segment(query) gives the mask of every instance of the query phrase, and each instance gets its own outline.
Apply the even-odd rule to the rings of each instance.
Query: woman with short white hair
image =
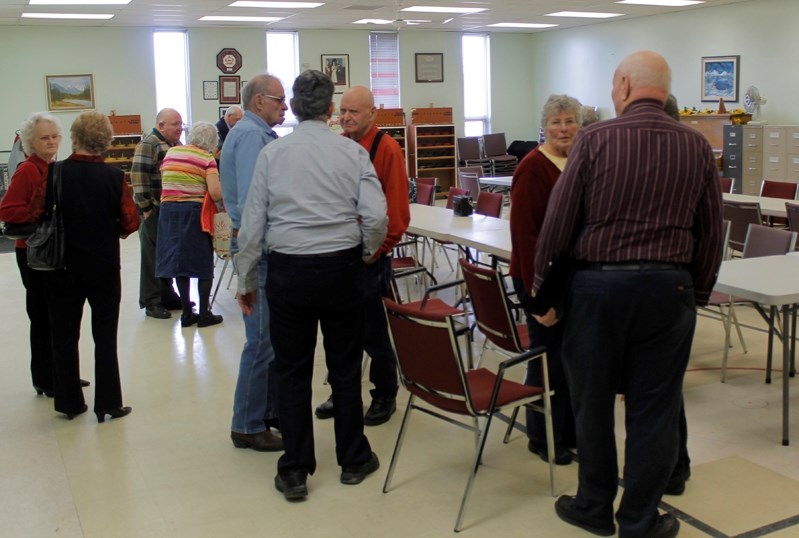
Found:
[[[187,145],[173,147],[169,149],[161,165],[162,188],[156,250],[156,276],[160,278],[175,278],[182,305],[181,326],[186,327],[196,324],[201,328],[222,323],[222,316],[211,314],[209,300],[213,279],[213,249],[211,236],[203,231],[201,223],[201,213],[203,201],[207,192],[214,202],[221,200],[221,188],[217,166],[212,153],[217,148],[218,134],[215,126],[208,122],[196,122],[190,130]],[[198,279],[199,313],[193,311],[190,296],[190,278]]]

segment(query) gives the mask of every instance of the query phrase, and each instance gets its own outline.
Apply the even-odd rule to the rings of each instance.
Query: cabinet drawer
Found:
[[[786,168],[786,156],[783,154],[764,154],[763,159],[763,178],[773,180],[781,180],[785,178]]]
[[[760,182],[761,181],[749,178],[744,178],[742,182],[742,194],[759,196],[760,191]]]
[[[745,150],[761,151],[763,142],[763,128],[759,126],[743,126],[743,146]]]
[[[791,126],[786,128],[786,134],[785,138],[786,146],[786,151],[790,154],[795,154],[799,155],[799,126]]]
[[[786,151],[786,131],[784,127],[763,127],[763,151],[774,153]]]
[[[723,148],[726,155],[728,150],[733,151],[740,151],[743,146],[743,126],[739,125],[723,125],[723,141],[724,145]]]

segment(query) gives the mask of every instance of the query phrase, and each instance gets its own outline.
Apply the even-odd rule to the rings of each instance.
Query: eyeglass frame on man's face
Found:
[[[281,105],[285,104],[286,100],[286,96],[281,96],[283,97],[271,95],[266,93],[261,93],[260,95],[274,100],[278,102]]]

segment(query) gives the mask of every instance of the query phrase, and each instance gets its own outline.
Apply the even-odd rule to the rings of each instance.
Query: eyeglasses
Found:
[[[263,93],[259,95],[272,99],[276,101],[280,104],[284,104],[286,100],[286,96],[277,96],[271,95],[264,93]]]

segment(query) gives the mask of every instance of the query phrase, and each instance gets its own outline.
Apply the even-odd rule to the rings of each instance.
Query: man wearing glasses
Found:
[[[258,282],[257,298],[252,313],[243,315],[246,341],[241,356],[239,373],[234,398],[231,438],[236,448],[249,448],[259,451],[278,451],[283,449],[282,439],[270,431],[271,427],[279,428],[277,413],[276,385],[271,366],[274,356],[269,330],[269,311],[265,290],[267,271],[266,256],[263,252],[257,264]],[[250,79],[242,91],[242,99],[245,111],[242,119],[231,129],[224,142],[220,158],[220,174],[224,204],[232,222],[233,229],[232,252],[238,251],[237,236],[257,157],[260,150],[278,137],[272,128],[283,123],[287,108],[284,88],[280,80],[270,75],[259,75]]]

